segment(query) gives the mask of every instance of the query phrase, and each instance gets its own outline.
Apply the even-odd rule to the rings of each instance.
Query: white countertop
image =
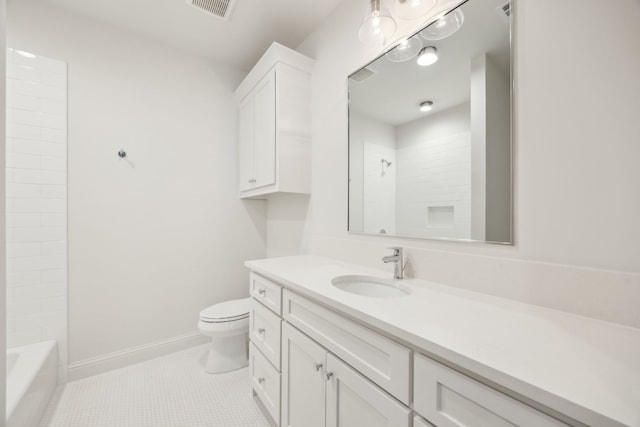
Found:
[[[598,427],[615,426],[640,427],[640,330],[571,314],[417,279],[403,279],[402,284],[412,290],[411,294],[405,297],[384,299],[355,295],[336,288],[330,283],[335,276],[355,274],[391,277],[389,272],[350,264],[328,258],[307,255],[248,261],[244,264],[252,270],[348,315],[485,378],[590,426]]]

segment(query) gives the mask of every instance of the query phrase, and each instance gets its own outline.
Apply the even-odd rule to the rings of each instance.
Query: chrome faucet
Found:
[[[393,249],[393,254],[388,256],[383,257],[382,260],[385,263],[394,262],[394,279],[403,279],[404,263],[403,252],[403,248],[399,247],[391,247],[387,249]]]

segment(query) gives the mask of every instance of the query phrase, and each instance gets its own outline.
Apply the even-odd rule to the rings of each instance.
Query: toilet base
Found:
[[[228,372],[236,370],[247,366],[249,362],[248,353],[248,333],[227,337],[219,337],[213,338],[208,354],[205,367],[205,371],[212,374]]]

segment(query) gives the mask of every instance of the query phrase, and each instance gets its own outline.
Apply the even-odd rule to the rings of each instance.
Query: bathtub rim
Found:
[[[18,358],[11,371],[7,373],[6,392],[6,419],[10,418],[18,404],[25,395],[47,361],[51,355],[57,356],[57,341],[53,340],[48,340],[41,342],[7,349],[7,354],[17,354]],[[57,360],[55,364],[57,366]]]

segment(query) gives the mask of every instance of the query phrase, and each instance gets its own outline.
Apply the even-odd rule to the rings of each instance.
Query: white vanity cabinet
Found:
[[[314,61],[275,42],[267,51],[239,86],[234,94],[239,107],[239,189],[241,198],[266,198],[279,193],[297,193],[308,194],[310,190],[310,137],[311,133],[310,96],[310,74]]]
[[[282,375],[282,425],[288,427],[353,427],[357,426],[378,427],[409,427],[411,410],[400,403],[351,367],[291,325],[285,322],[283,326]]]
[[[249,289],[253,298],[251,314],[251,359],[252,387],[278,425],[285,427],[502,427],[565,427],[569,425],[541,411],[542,407],[533,402],[524,403],[469,376],[421,353],[422,349],[409,343],[400,344],[395,336],[374,330],[364,322],[353,320],[328,306],[252,271]]]

